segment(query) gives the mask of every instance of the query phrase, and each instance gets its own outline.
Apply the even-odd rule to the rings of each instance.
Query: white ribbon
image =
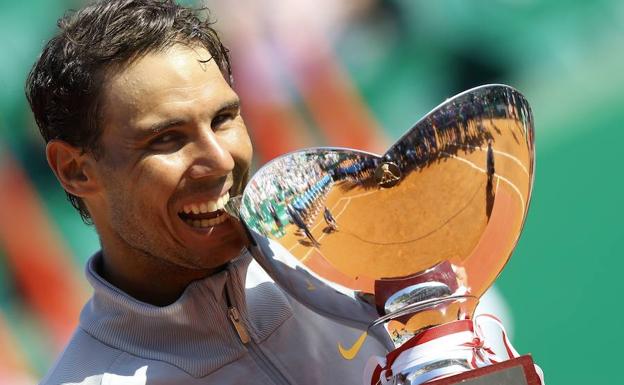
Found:
[[[518,357],[519,353],[511,345],[504,327],[498,318],[488,314],[480,314],[473,319],[473,331],[467,330],[448,334],[414,346],[400,353],[388,369],[386,357],[371,357],[365,368],[363,380],[363,385],[370,385],[376,369],[381,368],[381,373],[375,384],[388,385],[393,382],[392,375],[408,372],[413,367],[442,360],[455,359],[467,362],[474,368],[479,368]],[[433,370],[423,381],[428,381],[432,379],[459,373],[468,369],[456,366],[448,369]],[[488,341],[482,327],[484,322],[491,322],[498,327],[498,333],[488,337]],[[535,369],[540,379],[542,385],[545,384],[542,369],[535,365]],[[493,346],[504,346],[504,351],[496,351]],[[492,344],[487,342],[496,342]]]

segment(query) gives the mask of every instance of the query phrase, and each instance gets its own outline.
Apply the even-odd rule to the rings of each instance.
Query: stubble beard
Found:
[[[110,216],[109,218],[111,229],[118,241],[125,245],[124,249],[131,250],[132,255],[124,256],[124,258],[140,258],[159,265],[167,270],[178,270],[183,269],[198,270],[206,268],[201,258],[193,253],[182,245],[176,243],[170,235],[154,230],[156,226],[162,227],[165,231],[169,231],[162,219],[157,216],[154,209],[145,204],[145,200],[133,202],[125,198],[131,195],[117,186],[109,190]]]

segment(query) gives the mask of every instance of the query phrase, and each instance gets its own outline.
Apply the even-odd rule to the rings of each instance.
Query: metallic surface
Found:
[[[316,311],[361,328],[384,323],[396,346],[424,328],[472,316],[479,298],[498,276],[516,245],[525,219],[531,194],[534,167],[533,122],[529,105],[521,94],[509,86],[489,85],[469,90],[446,101],[421,119],[382,155],[341,148],[312,148],[284,155],[268,163],[253,176],[244,192],[239,214],[253,240],[252,253],[261,264],[286,291]]]

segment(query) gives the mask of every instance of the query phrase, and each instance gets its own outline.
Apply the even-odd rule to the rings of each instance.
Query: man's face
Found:
[[[139,252],[188,269],[215,269],[236,256],[242,247],[242,242],[231,219],[221,211],[228,196],[240,195],[251,160],[252,150],[246,128],[240,114],[238,97],[228,84],[206,50],[178,45],[163,52],[151,53],[110,76],[104,85],[102,111],[101,159],[95,164],[103,187],[100,194],[88,203],[106,252],[117,253],[128,258]]]

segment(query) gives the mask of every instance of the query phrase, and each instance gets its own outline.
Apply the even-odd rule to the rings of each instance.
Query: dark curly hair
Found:
[[[59,33],[46,44],[41,55],[33,67],[26,81],[26,95],[41,133],[46,143],[55,139],[63,140],[85,152],[90,152],[97,158],[101,152],[98,143],[101,132],[99,121],[100,95],[102,84],[107,74],[151,52],[163,50],[177,44],[203,47],[208,50],[227,81],[232,82],[229,54],[213,28],[206,9],[192,9],[177,4],[172,0],[104,0],[93,3],[78,11],[71,11],[58,21]],[[79,212],[85,223],[92,224],[89,212],[81,199],[67,192],[68,199]]]

